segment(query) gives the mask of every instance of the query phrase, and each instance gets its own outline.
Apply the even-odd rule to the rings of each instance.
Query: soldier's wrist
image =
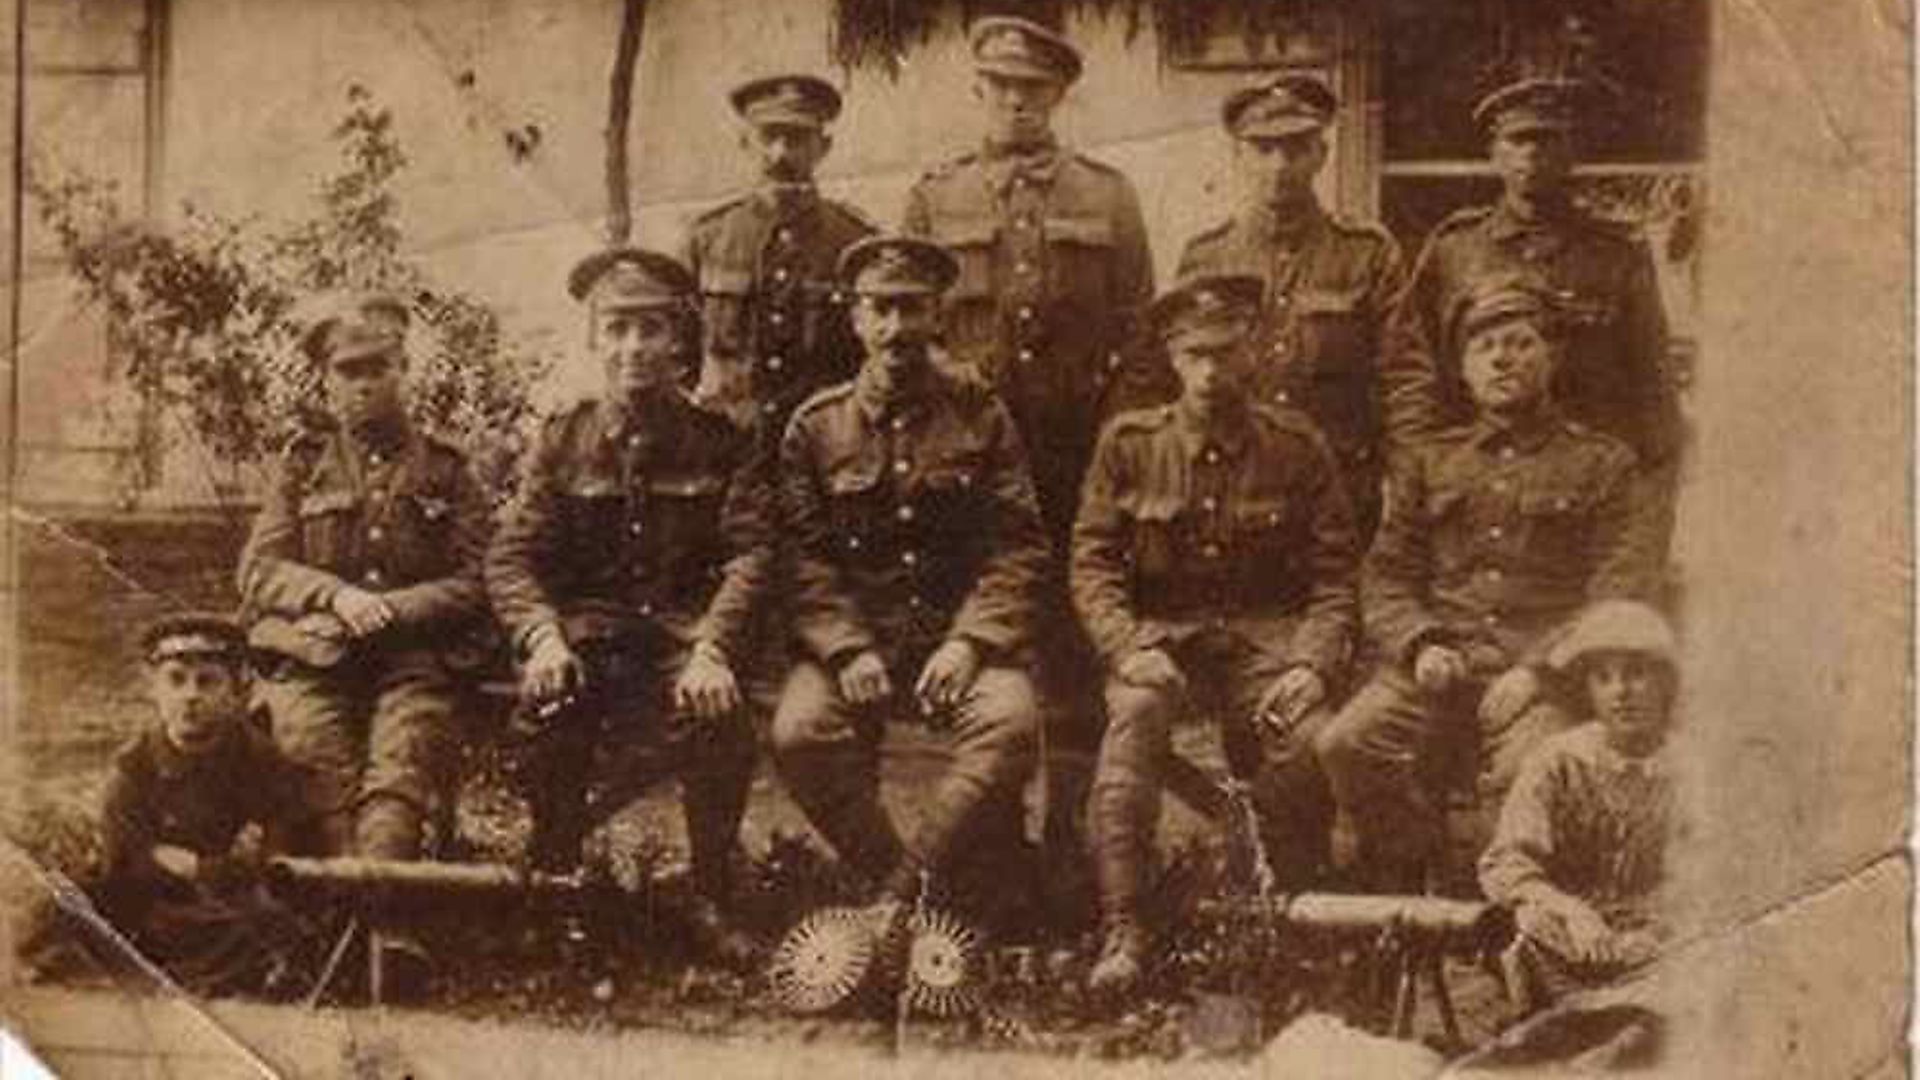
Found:
[[[534,625],[523,634],[520,645],[520,652],[523,657],[529,657],[542,648],[554,644],[565,645],[564,635],[557,623],[543,622]]]
[[[693,642],[691,649],[693,656],[723,665],[731,668],[731,660],[726,650],[718,643],[710,639],[699,639]]]

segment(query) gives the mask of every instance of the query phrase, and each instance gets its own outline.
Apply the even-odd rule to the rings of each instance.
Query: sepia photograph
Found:
[[[5,0],[7,394],[0,697],[0,1025],[58,1076],[364,1077],[716,1075],[1681,1076],[1909,1076],[1913,766],[1913,13],[1890,0]]]

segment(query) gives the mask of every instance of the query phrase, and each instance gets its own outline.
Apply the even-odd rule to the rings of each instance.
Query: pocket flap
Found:
[[[748,271],[723,266],[715,266],[710,264],[701,268],[699,287],[703,295],[710,295],[743,297],[751,293],[752,277]]]
[[[1047,217],[1044,223],[1044,232],[1048,240],[1077,245],[1109,247],[1115,243],[1111,221],[1103,217]]]
[[[1302,314],[1344,315],[1353,313],[1359,309],[1360,290],[1332,290],[1316,289],[1298,291],[1293,300],[1296,311]]]
[[[301,517],[310,517],[352,509],[360,502],[359,497],[356,493],[346,490],[336,490],[308,494],[301,500],[299,511]]]

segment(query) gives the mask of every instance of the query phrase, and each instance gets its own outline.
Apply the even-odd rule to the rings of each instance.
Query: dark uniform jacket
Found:
[[[744,654],[756,605],[767,584],[772,554],[763,518],[767,496],[749,433],[667,391],[634,411],[592,398],[549,418],[528,458],[520,488],[498,527],[486,560],[486,580],[496,613],[518,649],[537,626],[555,624],[573,645],[659,631],[683,645],[708,641],[736,660]]]
[[[960,275],[945,299],[945,343],[956,361],[977,371],[1006,400],[1026,440],[1043,510],[1056,536],[1067,535],[1079,484],[1109,400],[1136,370],[1123,364],[1139,316],[1153,296],[1152,266],[1142,213],[1132,184],[1115,169],[1078,154],[1055,147],[1018,157],[967,153],[926,173],[909,192],[903,230],[947,245],[960,262]]]
[[[1475,672],[1488,674],[1537,658],[1549,634],[1591,601],[1609,597],[1645,598],[1650,588],[1649,561],[1631,529],[1635,514],[1630,489],[1635,457],[1623,443],[1572,421],[1552,416],[1519,431],[1478,424],[1445,432],[1396,461],[1389,481],[1387,512],[1362,572],[1364,624],[1389,661],[1410,663],[1428,642],[1464,649]]]
[[[1019,434],[998,397],[967,372],[933,370],[921,386],[890,401],[871,373],[819,393],[796,410],[783,442],[781,464],[785,540],[792,546],[794,635],[810,655],[832,666],[872,647],[898,657],[920,655],[949,638],[966,638],[992,663],[1020,658],[1031,639],[1036,590],[1051,558]]]
[[[1298,410],[1252,407],[1242,421],[1207,435],[1190,423],[1178,404],[1125,413],[1107,425],[1089,473],[1073,540],[1071,578],[1074,603],[1093,644],[1111,666],[1136,649],[1171,648],[1207,628],[1225,629],[1312,667],[1331,681],[1344,671],[1355,631],[1357,543],[1349,504],[1325,441]]]
[[[1683,434],[1674,383],[1667,369],[1667,327],[1652,260],[1646,246],[1621,226],[1597,220],[1570,206],[1536,223],[1518,220],[1503,203],[1458,211],[1436,227],[1417,261],[1393,325],[1384,375],[1388,426],[1397,446],[1470,419],[1471,403],[1459,373],[1459,342],[1448,339],[1448,322],[1463,296],[1488,277],[1524,275],[1536,278],[1553,293],[1571,324],[1565,357],[1555,379],[1554,398],[1567,416],[1626,442],[1646,467],[1662,466],[1677,452]]]
[[[1316,204],[1312,212],[1286,224],[1258,211],[1245,212],[1191,238],[1183,251],[1176,276],[1182,279],[1194,274],[1248,274],[1267,282],[1256,341],[1260,361],[1249,393],[1255,402],[1297,407],[1313,419],[1331,445],[1367,532],[1377,517],[1382,434],[1379,373],[1387,318],[1402,286],[1405,272],[1398,245],[1383,229],[1326,215]]]
[[[750,389],[762,423],[776,440],[791,409],[815,391],[853,376],[861,354],[848,320],[848,300],[836,280],[837,259],[846,247],[877,230],[857,209],[820,196],[810,185],[790,188],[764,188],[711,209],[693,220],[680,255],[696,278],[701,293],[704,352],[747,364]]]
[[[375,643],[442,644],[477,626],[485,610],[480,566],[487,540],[487,505],[460,449],[400,425],[367,438],[336,430],[299,436],[291,443],[269,485],[240,564],[238,581],[254,644],[326,667],[338,658],[340,626],[329,610],[334,594],[345,583],[381,594],[394,612],[394,622]]]
[[[128,902],[137,902],[156,885],[164,892],[172,882],[182,894],[193,890],[165,873],[152,859],[152,848],[163,843],[176,846],[213,858],[228,854],[243,827],[251,823],[271,827],[288,820],[287,793],[292,790],[294,768],[281,757],[268,737],[245,722],[237,722],[217,743],[191,756],[172,745],[157,720],[127,742],[115,755],[105,791],[102,816],[103,884],[107,892]]]

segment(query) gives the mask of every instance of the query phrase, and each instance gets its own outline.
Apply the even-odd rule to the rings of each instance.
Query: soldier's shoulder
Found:
[[[541,432],[549,438],[561,438],[571,431],[595,421],[604,407],[602,400],[594,395],[580,395],[564,402],[546,413],[540,423]]]
[[[842,223],[849,224],[866,231],[877,232],[881,227],[877,220],[856,205],[837,199],[821,199],[821,205],[824,210],[838,218]]]
[[[811,394],[795,407],[791,415],[791,422],[797,424],[804,420],[830,411],[851,400],[855,387],[852,379],[827,386]]]
[[[1338,234],[1347,237],[1365,240],[1381,245],[1392,245],[1398,242],[1380,222],[1338,213],[1329,215],[1329,226]]]
[[[1496,208],[1491,203],[1457,208],[1439,221],[1434,227],[1431,234],[1435,238],[1456,233],[1475,227],[1488,220]]]
[[[950,354],[942,353],[935,359],[933,369],[947,396],[971,409],[979,409],[997,402],[998,398],[991,383],[971,365],[957,360]]]
[[[1119,443],[1149,436],[1169,426],[1174,419],[1174,405],[1163,404],[1122,411],[1113,416],[1106,425],[1106,437],[1110,442]]]
[[[1645,242],[1643,229],[1637,223],[1597,216],[1589,212],[1582,212],[1573,216],[1576,229],[1584,239],[1596,244],[1630,250],[1640,248]]]
[[[1250,411],[1255,423],[1270,431],[1314,443],[1325,443],[1324,433],[1316,422],[1302,409],[1296,406],[1270,403],[1260,403],[1252,406]]]
[[[750,198],[750,193],[742,192],[697,212],[689,221],[689,228],[695,230],[711,229],[720,225],[737,210],[745,206]]]
[[[977,151],[964,151],[937,161],[923,170],[916,182],[916,186],[936,185],[965,174],[979,164],[980,157]]]
[[[1593,427],[1582,421],[1568,418],[1560,421],[1562,431],[1571,443],[1613,465],[1620,467],[1632,467],[1635,455],[1629,444],[1617,437]]]
[[[1190,252],[1207,249],[1225,242],[1232,236],[1235,220],[1232,216],[1227,216],[1189,236],[1185,243],[1185,251]]]
[[[1069,160],[1087,168],[1098,174],[1123,182],[1128,182],[1125,174],[1115,166],[1081,151],[1075,150],[1069,156]]]

